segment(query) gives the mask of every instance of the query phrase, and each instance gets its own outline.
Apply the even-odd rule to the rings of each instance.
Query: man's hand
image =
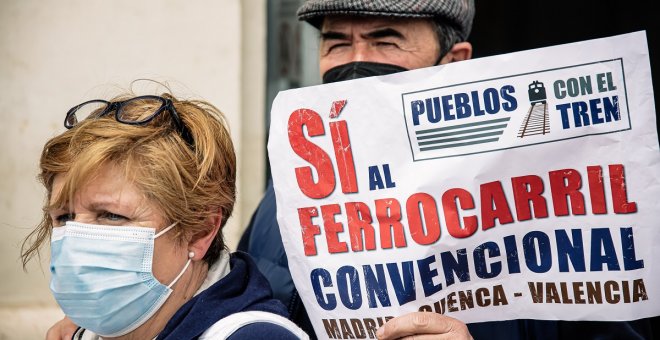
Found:
[[[71,340],[74,334],[78,327],[78,326],[73,323],[70,319],[65,316],[62,320],[59,321],[49,328],[46,335],[46,340]]]
[[[456,319],[436,313],[430,312],[414,312],[391,319],[380,328],[377,333],[377,337],[381,340],[388,339],[406,339],[425,340],[448,339],[471,340],[473,339],[464,323]]]

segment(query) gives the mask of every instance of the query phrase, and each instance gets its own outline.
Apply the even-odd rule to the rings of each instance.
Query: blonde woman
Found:
[[[268,283],[247,254],[226,252],[221,230],[231,213],[235,200],[236,161],[232,143],[222,113],[207,102],[179,100],[169,94],[157,96],[137,96],[130,94],[107,100],[91,100],[76,106],[67,112],[65,120],[66,131],[48,141],[43,150],[40,163],[40,179],[46,189],[48,197],[42,221],[25,242],[22,256],[25,264],[45,242],[51,245],[51,291],[67,317],[79,326],[74,339],[120,338],[125,339],[255,339],[259,338],[282,339],[308,338],[303,331],[288,320],[285,307],[272,297]]]

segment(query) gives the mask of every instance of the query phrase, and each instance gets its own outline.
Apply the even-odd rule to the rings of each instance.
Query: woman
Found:
[[[48,196],[42,221],[26,240],[22,256],[24,265],[47,239],[51,241],[51,291],[67,317],[81,327],[76,333],[75,339],[115,338],[130,339],[253,339],[257,338],[284,339],[306,338],[305,334],[286,318],[288,313],[280,302],[271,298],[270,287],[250,258],[240,253],[228,254],[220,231],[231,214],[235,200],[236,162],[232,143],[222,113],[207,102],[179,100],[168,94],[160,96],[120,96],[109,101],[92,100],[73,107],[66,115],[65,124],[68,130],[48,141],[43,150],[40,163],[40,179],[46,188]]]

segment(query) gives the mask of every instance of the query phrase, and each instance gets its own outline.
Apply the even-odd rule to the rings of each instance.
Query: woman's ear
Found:
[[[441,64],[471,59],[472,57],[472,53],[473,49],[471,43],[467,42],[460,42],[453,45],[451,49],[442,59],[440,63]]]
[[[219,208],[216,213],[211,213],[207,221],[211,228],[203,231],[198,232],[197,234],[193,235],[188,245],[189,251],[194,252],[194,256],[190,259],[195,260],[199,260],[203,259],[210,246],[218,233],[220,232],[222,220],[222,214]]]

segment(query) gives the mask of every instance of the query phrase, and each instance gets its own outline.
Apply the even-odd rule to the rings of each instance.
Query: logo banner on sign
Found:
[[[319,338],[373,337],[376,329],[390,318],[416,310],[446,314],[467,323],[511,319],[574,320],[631,320],[660,315],[660,231],[655,218],[660,208],[660,158],[648,52],[644,31],[623,35],[472,60],[394,74],[280,92],[273,105],[268,147],[277,203],[277,216],[293,278]]]

